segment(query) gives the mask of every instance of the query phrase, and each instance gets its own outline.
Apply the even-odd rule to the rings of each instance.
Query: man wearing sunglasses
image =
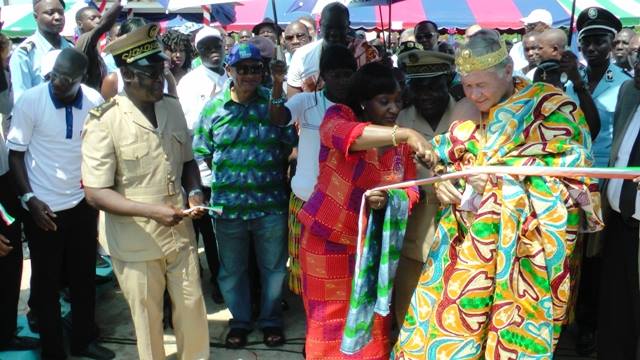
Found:
[[[24,229],[29,242],[32,270],[32,291],[38,295],[33,298],[39,325],[43,359],[63,359],[67,357],[64,347],[59,298],[59,293],[63,280],[67,280],[72,298],[71,307],[72,325],[70,345],[72,355],[89,357],[95,359],[109,359],[116,357],[114,353],[96,343],[95,319],[95,263],[97,227],[97,212],[88,205],[82,188],[81,175],[81,134],[85,119],[92,108],[102,103],[102,98],[98,92],[82,84],[88,65],[87,56],[74,49],[68,48],[58,52],[51,52],[45,56],[41,69],[49,81],[26,90],[14,105],[12,122],[7,141],[9,150],[10,169],[19,192],[23,208],[28,210],[29,215],[24,217]]]
[[[264,70],[260,50],[252,44],[235,44],[229,53],[226,71],[231,80],[220,94],[206,104],[194,131],[193,149],[196,159],[203,159],[213,171],[211,187],[211,206],[220,210],[212,213],[213,227],[218,244],[220,263],[218,282],[226,304],[231,312],[230,329],[224,344],[229,348],[240,348],[246,345],[248,335],[252,329],[251,293],[248,268],[250,241],[254,241],[254,247],[261,280],[261,305],[257,325],[263,330],[265,346],[278,346],[285,343],[281,302],[283,285],[286,277],[288,195],[286,173],[287,157],[296,140],[295,128],[289,127],[285,128],[272,125],[269,119],[269,103],[284,103],[284,98],[271,99],[270,92],[261,85]]]
[[[285,54],[287,63],[291,62],[291,58],[297,49],[309,43],[311,39],[308,28],[300,21],[294,21],[288,25],[285,29],[284,34],[284,45],[287,52]]]
[[[197,218],[204,214],[201,184],[198,168],[191,151],[189,131],[178,99],[163,94],[165,56],[157,38],[158,24],[147,24],[117,39],[107,47],[120,69],[124,83],[124,92],[92,111],[85,128],[82,149],[82,176],[88,203],[104,212],[104,225],[100,229],[100,239],[110,251],[114,272],[130,308],[136,333],[139,359],[165,359],[163,340],[163,295],[166,288],[169,292],[173,310],[173,328],[176,336],[179,359],[209,359],[209,338],[206,314],[200,281],[194,231],[190,217]]]

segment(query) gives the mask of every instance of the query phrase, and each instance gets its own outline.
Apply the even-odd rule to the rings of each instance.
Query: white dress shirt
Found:
[[[624,167],[628,166],[629,159],[633,145],[640,131],[640,105],[635,113],[633,118],[630,123],[625,134],[615,161],[615,167]],[[612,179],[607,186],[607,195],[610,206],[615,211],[620,212],[620,204],[619,202],[622,190],[623,180],[619,179]],[[638,196],[638,192],[636,192],[635,208],[636,210],[633,215],[633,219],[640,220],[640,196]]]

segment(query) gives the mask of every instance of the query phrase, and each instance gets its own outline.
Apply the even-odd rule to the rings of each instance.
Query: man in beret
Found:
[[[190,217],[196,218],[203,215],[203,195],[198,168],[191,151],[189,131],[180,104],[176,98],[163,94],[165,56],[157,38],[159,27],[155,24],[147,24],[117,39],[107,47],[120,69],[124,83],[124,92],[91,112],[83,133],[82,161],[82,175],[87,201],[93,206],[104,212],[104,225],[100,229],[100,242],[110,250],[114,272],[130,308],[136,333],[139,359],[165,359],[163,340],[163,293],[168,289],[173,307],[173,326],[177,341],[178,359],[209,359],[209,339],[206,313],[200,282],[194,231]],[[190,210],[182,209],[187,202]]]
[[[399,67],[405,72],[411,105],[399,113],[396,123],[402,127],[412,128],[422,134],[427,140],[431,140],[434,136],[447,132],[453,120],[451,115],[456,102],[449,92],[449,86],[453,72],[454,57],[437,51],[430,51],[414,48],[414,50],[402,52],[398,59]],[[406,234],[398,267],[395,286],[395,313],[398,324],[402,324],[423,267],[427,259],[433,238],[436,224],[435,219],[440,203],[432,185],[427,185],[420,188],[421,195],[420,202],[413,207],[408,221]],[[442,197],[441,201],[453,202],[460,193],[451,186],[450,198]],[[432,177],[430,169],[420,166],[418,178]],[[448,189],[450,184],[445,182],[438,185]]]

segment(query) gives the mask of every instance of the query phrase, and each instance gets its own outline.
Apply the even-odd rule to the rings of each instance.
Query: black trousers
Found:
[[[217,281],[217,277],[219,272],[220,263],[219,262],[217,245],[215,235],[213,231],[211,217],[207,214],[202,217],[193,221],[194,228],[197,240],[201,234],[203,240],[206,258],[211,275],[211,282]],[[203,199],[210,199],[211,195],[211,189],[207,187],[203,187]]]
[[[70,343],[72,350],[81,350],[96,338],[94,322],[95,314],[95,256],[97,249],[97,211],[91,207],[84,200],[73,208],[55,213],[57,230],[53,232],[43,230],[36,225],[31,216],[25,216],[25,231],[29,241],[33,278],[32,285],[37,294],[35,298],[35,310],[38,317],[43,358],[57,359],[66,357],[64,349],[59,294],[65,276],[69,286],[71,300],[71,313],[72,327]]]
[[[20,208],[16,193],[13,188],[8,175],[0,176],[0,202],[12,217],[16,218],[15,222],[8,227],[0,218],[0,233],[9,240],[13,249],[10,253],[3,257],[0,257],[0,344],[6,343],[15,335],[16,329],[17,312],[20,292],[20,285],[22,272],[23,256],[21,240],[21,225],[19,216],[22,212]]]
[[[600,290],[598,320],[598,359],[607,360],[632,360],[636,358],[636,350],[640,328],[640,290],[638,268],[638,253],[639,235],[638,222],[634,220],[624,220],[616,211],[611,211],[605,214],[604,246],[602,260],[602,272],[600,282]]]

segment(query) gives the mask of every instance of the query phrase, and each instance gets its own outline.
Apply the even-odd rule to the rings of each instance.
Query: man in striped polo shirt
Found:
[[[211,206],[217,210],[211,214],[220,257],[219,285],[233,318],[230,322],[231,329],[226,339],[226,346],[232,348],[242,348],[252,327],[250,289],[248,268],[250,240],[253,239],[261,280],[261,304],[258,326],[264,331],[264,343],[269,346],[277,346],[284,343],[283,325],[280,302],[286,274],[287,205],[288,199],[286,172],[287,157],[296,139],[295,129],[291,128],[281,128],[270,123],[268,116],[270,102],[282,103],[284,99],[271,99],[270,91],[261,86],[263,64],[259,50],[251,44],[237,44],[231,49],[226,70],[231,80],[218,95],[206,104],[194,129],[193,147],[195,158],[204,160],[212,170],[211,197]]]

